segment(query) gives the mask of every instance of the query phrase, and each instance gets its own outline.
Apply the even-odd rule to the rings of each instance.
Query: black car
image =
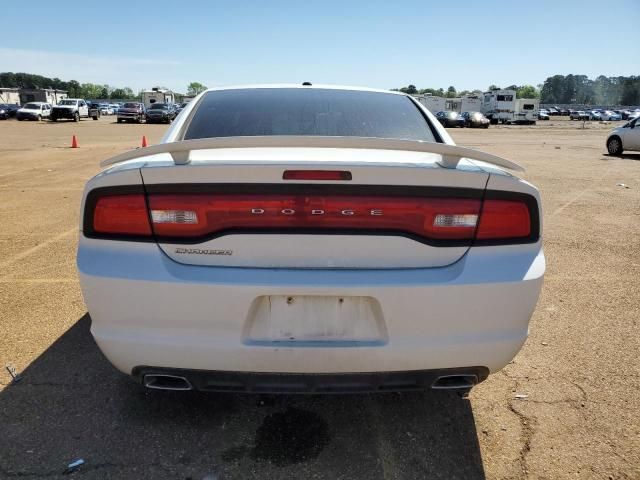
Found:
[[[465,127],[476,128],[489,128],[490,121],[480,112],[473,111],[471,112],[464,112],[460,115],[465,121]]]
[[[153,103],[146,112],[146,119],[147,123],[170,123],[174,120],[177,115],[176,109],[173,104],[159,103]]]
[[[16,117],[16,112],[20,109],[20,105],[12,104],[0,104],[0,119],[7,119],[11,117]]]
[[[441,124],[446,127],[464,127],[466,122],[464,118],[458,113],[454,111],[440,111],[436,113],[436,117]]]
[[[100,110],[100,104],[96,102],[87,102],[89,111],[89,115],[93,120],[97,120],[99,119],[101,115]]]

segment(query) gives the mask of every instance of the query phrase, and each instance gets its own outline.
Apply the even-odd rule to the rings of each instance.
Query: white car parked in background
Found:
[[[546,270],[541,238],[540,194],[536,188],[503,169],[521,169],[516,163],[476,150],[456,146],[432,114],[410,96],[390,91],[305,85],[208,89],[188,104],[158,145],[127,152],[102,163],[109,167],[88,182],[83,199],[77,260],[84,297],[92,319],[92,334],[109,361],[150,389],[321,393],[456,388],[466,390],[509,363],[524,343]]]
[[[635,118],[621,126],[616,128],[610,132],[606,142],[606,146],[609,154],[614,155],[621,155],[626,150],[640,151],[640,117],[635,117]]]
[[[22,108],[18,109],[16,113],[16,120],[41,120],[50,117],[52,107],[51,104],[42,102],[30,102],[25,104]]]

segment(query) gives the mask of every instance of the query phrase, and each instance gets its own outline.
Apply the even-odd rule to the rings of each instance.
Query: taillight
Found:
[[[529,209],[526,203],[520,201],[489,199],[484,201],[481,218],[478,227],[476,238],[480,240],[516,239],[529,237],[531,234],[531,219]]]
[[[95,233],[113,235],[150,236],[152,232],[150,227],[144,194],[125,194],[123,195],[109,195],[98,198],[93,210],[92,228]]]
[[[230,233],[320,233],[402,235],[435,245],[488,245],[536,242],[539,237],[538,207],[534,197],[516,193],[487,191],[484,200],[465,191],[460,197],[434,196],[419,196],[415,190],[408,197],[405,189],[381,194],[376,189],[392,187],[361,186],[346,187],[353,195],[342,194],[334,186],[322,187],[297,184],[289,186],[281,192],[266,188],[264,193],[239,193],[249,189],[248,185],[228,188],[231,192],[209,193],[149,193],[146,198],[141,186],[96,189],[87,196],[83,232],[87,237],[142,241],[172,241],[194,243]],[[427,195],[442,192],[425,190]]]
[[[331,195],[229,194],[150,194],[149,201],[154,233],[161,237],[193,238],[211,236],[233,231],[287,231],[332,230],[344,234],[361,232],[382,233],[404,233],[432,240],[473,240],[481,203],[479,199],[433,198]]]

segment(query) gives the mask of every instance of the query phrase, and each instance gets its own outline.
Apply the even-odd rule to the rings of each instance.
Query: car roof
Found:
[[[205,92],[226,90],[249,89],[279,89],[286,88],[309,89],[318,89],[341,90],[372,92],[393,94],[405,96],[409,96],[402,92],[380,89],[364,87],[324,84],[303,85],[299,83],[295,84],[289,83],[283,83],[281,84],[254,84],[231,86],[216,87],[207,89]]]

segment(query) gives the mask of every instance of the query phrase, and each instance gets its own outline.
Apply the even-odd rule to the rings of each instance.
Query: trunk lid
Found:
[[[220,223],[220,228],[214,233],[183,237],[167,235],[163,223],[154,224],[159,246],[173,261],[193,265],[270,268],[419,268],[446,266],[459,260],[469,249],[470,240],[444,240],[415,233],[426,221],[416,213],[415,208],[440,208],[443,200],[458,200],[468,208],[468,202],[480,202],[489,174],[468,161],[461,160],[457,169],[442,168],[437,162],[443,157],[433,153],[368,149],[332,148],[222,148],[192,151],[189,163],[176,166],[168,153],[155,155],[140,169],[153,215],[164,215],[171,211],[171,201],[185,199],[178,215],[191,210],[190,205],[207,203],[209,210],[198,210],[197,217]],[[308,170],[349,172],[350,180],[283,180],[285,170],[304,171]],[[399,226],[399,222],[412,223],[413,230]],[[434,218],[430,216],[426,227],[431,228]]]

